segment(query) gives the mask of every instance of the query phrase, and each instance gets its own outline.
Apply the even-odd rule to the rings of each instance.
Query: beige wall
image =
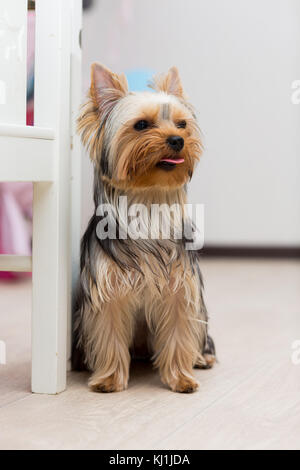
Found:
[[[298,0],[254,0],[250,1],[232,0],[126,0],[95,0],[95,8],[85,14],[83,37],[84,79],[86,87],[89,79],[89,64],[96,59],[119,71],[142,67],[162,71],[175,64],[179,67],[187,91],[198,112],[199,120],[204,136],[206,151],[190,188],[191,202],[205,202],[207,243],[230,244],[273,244],[294,245],[300,243],[300,132],[300,105],[291,105],[291,82],[300,77],[300,9]],[[84,157],[83,220],[85,225],[91,209],[91,194],[92,182],[88,159]]]

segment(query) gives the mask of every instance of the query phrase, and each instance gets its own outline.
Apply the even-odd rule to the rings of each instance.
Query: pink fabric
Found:
[[[31,251],[32,225],[32,205],[33,191],[31,183],[0,183],[0,253],[5,254],[30,255]],[[33,90],[34,59],[35,47],[35,12],[28,12],[27,63],[27,82],[29,87]],[[31,90],[31,98],[27,105],[27,114],[26,121],[27,125],[33,125],[33,112],[34,110]],[[0,279],[15,279],[25,275],[23,273],[0,272]]]
[[[0,183],[0,253],[7,254],[30,255],[31,251],[32,225],[31,226],[32,214],[32,183]],[[12,279],[20,276],[20,273],[14,273],[0,272],[0,278],[5,279]]]

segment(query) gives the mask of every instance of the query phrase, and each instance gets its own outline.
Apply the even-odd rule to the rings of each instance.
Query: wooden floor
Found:
[[[216,341],[219,363],[213,370],[194,372],[201,383],[200,391],[190,395],[175,394],[162,386],[156,372],[149,366],[133,365],[129,390],[114,394],[97,394],[89,392],[86,385],[87,377],[86,373],[69,373],[68,391],[56,396],[34,395],[30,393],[30,281],[13,284],[0,283],[0,340],[5,340],[7,347],[7,365],[0,365],[0,449],[300,449],[300,366],[292,363],[292,343],[300,337],[300,263],[295,261],[227,260],[203,261],[203,269],[206,285],[206,296],[211,318],[211,332]]]

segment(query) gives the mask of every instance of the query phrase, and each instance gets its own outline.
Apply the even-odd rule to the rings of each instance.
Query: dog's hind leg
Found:
[[[203,295],[203,284],[202,275],[200,269],[198,261],[196,264],[196,268],[198,276],[199,289],[200,293],[200,308],[202,315],[205,320],[206,324],[206,333],[204,337],[200,339],[198,349],[199,353],[194,365],[195,368],[208,369],[212,368],[216,361],[216,352],[214,342],[212,338],[208,334],[208,314]]]
[[[200,354],[195,363],[194,367],[197,368],[205,369],[209,369],[213,367],[216,361],[216,354],[214,342],[212,338],[208,335],[207,334],[205,345],[204,347],[200,346]]]

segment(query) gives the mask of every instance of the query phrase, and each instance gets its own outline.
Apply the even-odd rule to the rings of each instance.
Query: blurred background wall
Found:
[[[163,72],[173,65],[178,65],[187,92],[197,111],[206,149],[189,189],[190,201],[205,203],[205,239],[207,245],[236,246],[300,246],[300,106],[291,103],[292,82],[300,77],[300,2],[296,0],[185,0],[113,0],[94,0],[92,6],[83,15],[83,67],[85,91],[89,83],[89,66],[94,61],[101,61],[116,72],[148,71]],[[88,158],[83,155],[83,227],[85,227],[92,210],[92,173]]]

